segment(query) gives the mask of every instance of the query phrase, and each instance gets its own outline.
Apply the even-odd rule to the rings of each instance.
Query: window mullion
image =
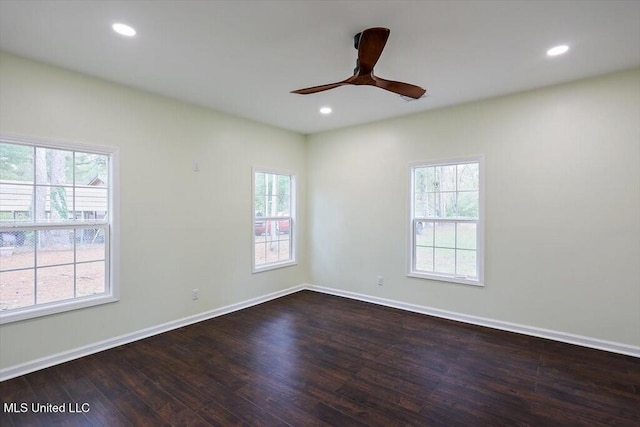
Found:
[[[432,243],[432,269],[435,273],[436,259],[435,255],[436,253],[435,241],[436,235],[436,227],[437,221],[434,221],[433,224]]]
[[[37,299],[38,271],[38,251],[40,236],[38,231],[34,231],[34,268],[33,266],[34,274],[34,282],[33,286],[34,294],[34,305],[37,305]]]
[[[36,154],[36,149],[35,145],[32,149],[32,164],[33,168],[32,185],[32,205],[31,222],[35,224],[36,222],[36,215],[37,209],[36,202],[37,204],[36,189],[36,180],[37,174],[36,163],[37,159]]]
[[[76,157],[76,152],[72,150],[72,158],[71,171],[72,185],[71,189],[72,194],[71,196],[72,200],[71,207],[71,216],[75,221],[76,219],[75,199],[76,193],[76,179],[75,181],[76,176],[75,169]],[[69,213],[66,214],[69,216]],[[74,238],[75,241],[75,235]]]
[[[454,221],[454,269],[455,275],[458,275],[458,265],[457,261],[458,253],[458,223]]]
[[[73,293],[75,299],[77,296],[77,236],[77,232],[78,228],[74,228],[73,231],[73,269],[74,273],[73,278],[74,278],[73,285]],[[75,211],[73,215],[75,216]],[[96,233],[97,235],[97,230]]]

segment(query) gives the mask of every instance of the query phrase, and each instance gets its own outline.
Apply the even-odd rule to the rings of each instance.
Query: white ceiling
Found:
[[[0,49],[116,82],[306,134],[536,88],[640,65],[640,0],[576,0],[536,1],[532,0],[364,1],[222,1],[218,0],[110,1],[26,1],[0,0]],[[312,95],[290,94],[291,90],[343,80],[352,74],[357,53],[353,46],[353,36],[362,29],[375,26],[391,28],[391,35],[374,72],[381,77],[408,82],[427,88],[428,97],[409,102],[390,92],[367,86],[347,86]],[[111,24],[118,21],[132,25],[139,33],[129,40],[112,32]],[[550,58],[544,52],[556,44],[567,44],[572,48],[565,56]],[[327,104],[335,112],[322,117],[317,110]]]

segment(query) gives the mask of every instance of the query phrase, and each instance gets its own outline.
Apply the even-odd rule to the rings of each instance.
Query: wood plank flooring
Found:
[[[0,383],[3,409],[0,420],[1,426],[211,426],[253,425],[258,426],[577,426],[640,426],[640,359],[444,320],[309,291],[302,291],[261,305],[196,324]],[[65,404],[66,413],[31,412],[30,403]],[[29,410],[23,413],[8,413],[4,403],[27,403]]]

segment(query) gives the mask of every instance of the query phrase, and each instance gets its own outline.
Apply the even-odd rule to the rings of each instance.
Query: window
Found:
[[[409,276],[476,285],[483,285],[483,162],[481,157],[415,164],[411,168],[411,184],[410,255]]]
[[[83,146],[46,141],[1,137],[0,142],[0,322],[5,323],[110,302],[117,300],[114,269],[114,171],[117,158],[115,150],[110,148]]]
[[[261,271],[296,264],[295,249],[295,175],[284,172],[253,169],[253,272]]]

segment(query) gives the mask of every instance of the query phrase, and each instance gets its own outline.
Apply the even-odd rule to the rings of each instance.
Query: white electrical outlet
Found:
[[[199,289],[193,289],[192,292],[192,300],[198,300],[199,298]]]
[[[378,277],[377,275],[377,285],[379,286],[383,286],[383,277],[379,275]]]

